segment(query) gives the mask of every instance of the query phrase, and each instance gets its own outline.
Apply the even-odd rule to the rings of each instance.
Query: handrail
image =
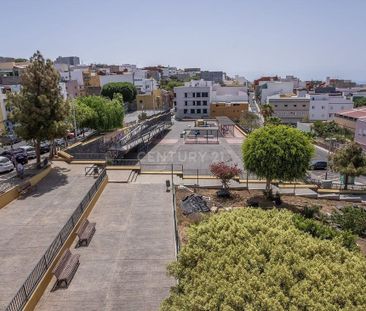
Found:
[[[106,177],[106,171],[104,168],[93,185],[71,216],[44,254],[28,277],[18,291],[10,303],[4,311],[17,311],[22,309],[28,301],[37,286],[56,256],[59,251],[78,222],[81,216],[86,208]]]

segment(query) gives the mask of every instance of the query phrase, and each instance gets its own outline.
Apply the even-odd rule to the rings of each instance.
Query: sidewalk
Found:
[[[15,200],[0,210],[0,277],[2,285],[0,289],[0,310],[4,309],[11,300],[53,240],[94,182],[94,177],[84,177],[84,167],[74,165],[72,166],[62,162],[57,162],[51,172],[37,185],[37,189],[24,198]]]
[[[80,265],[72,281],[67,290],[50,291],[55,281],[54,277],[37,306],[36,310],[46,311],[51,310],[81,310],[114,310],[133,311],[158,310],[160,304],[169,294],[169,290],[175,281],[166,275],[166,265],[175,260],[175,247],[172,202],[171,193],[165,191],[165,184],[127,184],[109,183],[106,187],[89,217],[90,222],[96,222],[96,232],[88,247],[75,248],[71,246],[71,252],[80,254]]]

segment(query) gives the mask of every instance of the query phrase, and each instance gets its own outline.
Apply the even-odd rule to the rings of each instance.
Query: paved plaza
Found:
[[[140,154],[139,157],[144,164],[149,163],[153,164],[164,163],[171,163],[183,165],[184,169],[188,174],[190,169],[191,170],[199,169],[203,171],[209,171],[209,166],[212,162],[225,161],[237,164],[242,167],[241,145],[244,140],[244,137],[231,137],[229,138],[219,137],[219,144],[185,144],[184,139],[180,137],[181,132],[193,126],[195,122],[187,121],[175,121],[170,131],[160,140],[156,141],[155,145],[149,151],[146,155]]]
[[[37,311],[60,310],[106,310],[143,311],[158,310],[162,300],[168,296],[169,290],[175,281],[166,275],[166,266],[175,259],[174,229],[171,193],[166,193],[164,183],[150,184],[127,184],[109,183],[106,187],[89,217],[90,222],[96,222],[96,231],[89,246],[75,249],[71,248],[71,252],[80,254],[80,265],[68,289],[61,289],[51,292],[55,279],[50,284],[36,309]]]
[[[84,167],[77,165],[69,165],[57,161],[53,170],[38,184],[36,189],[24,199],[17,199],[0,210],[0,278],[2,286],[0,288],[0,310],[4,309],[11,300],[56,236],[90,188],[94,181],[93,177],[84,177]]]

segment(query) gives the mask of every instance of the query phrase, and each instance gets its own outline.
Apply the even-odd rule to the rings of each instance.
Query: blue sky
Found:
[[[333,77],[354,79],[360,81],[366,81],[366,0],[263,0],[259,1],[235,0],[128,0],[0,0],[0,29],[2,29],[0,43],[0,56],[30,57],[37,48],[47,57],[53,59],[59,56],[78,55],[84,63],[96,62],[103,63],[134,63],[140,66],[159,64],[183,67],[198,67],[211,70],[223,70],[230,74],[240,74],[252,79],[264,74],[294,74],[303,79]]]

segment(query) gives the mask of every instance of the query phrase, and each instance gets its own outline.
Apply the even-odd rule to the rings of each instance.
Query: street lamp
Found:
[[[333,149],[333,145],[336,140],[336,138],[332,137],[330,138],[326,138],[325,141],[329,142],[328,159],[327,167],[325,176],[325,180],[327,180],[328,176],[329,164],[330,159],[330,155]]]

